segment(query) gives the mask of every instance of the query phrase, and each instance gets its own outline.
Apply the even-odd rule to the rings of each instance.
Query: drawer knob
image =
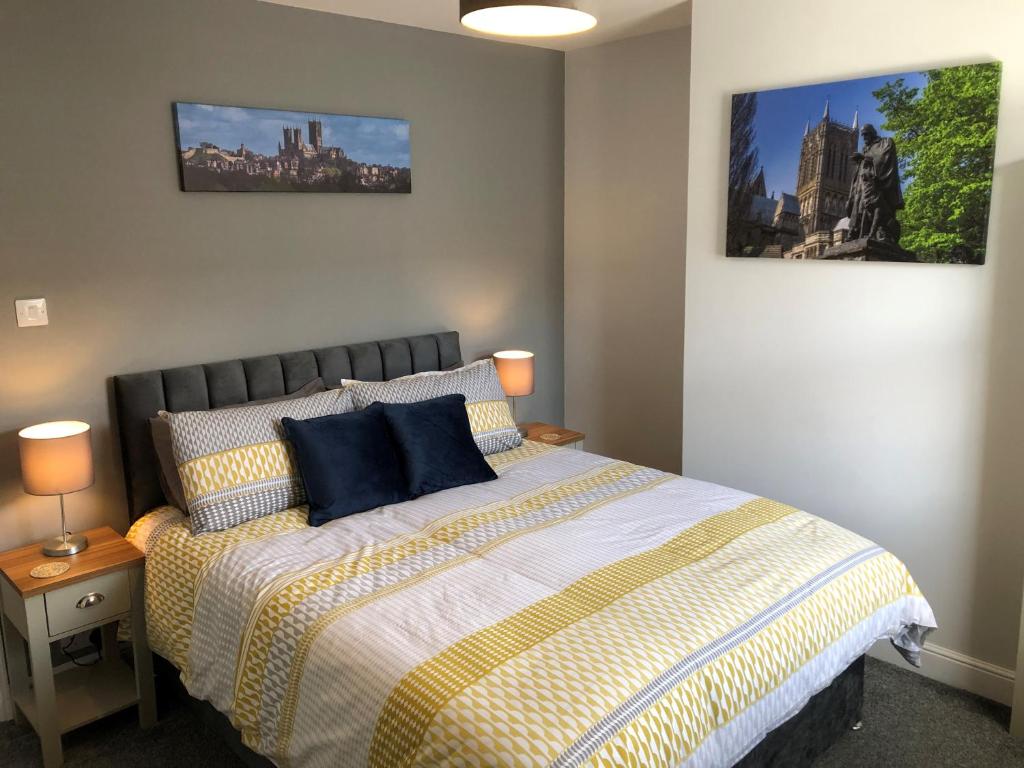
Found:
[[[76,607],[80,609],[86,609],[97,605],[103,601],[106,597],[101,593],[93,592],[84,596],[76,603]]]

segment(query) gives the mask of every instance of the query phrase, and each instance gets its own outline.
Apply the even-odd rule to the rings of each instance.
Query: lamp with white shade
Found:
[[[493,358],[502,387],[506,395],[512,398],[512,408],[513,420],[517,422],[516,415],[516,398],[534,394],[534,353],[522,350],[507,350],[494,353]],[[521,434],[526,434],[520,429]]]
[[[25,492],[31,495],[46,496],[58,495],[60,499],[61,521],[61,535],[44,543],[42,550],[45,555],[57,557],[77,554],[87,548],[89,542],[84,535],[68,534],[65,517],[64,495],[90,487],[94,481],[90,425],[80,421],[56,421],[24,428],[18,433],[22,481]]]

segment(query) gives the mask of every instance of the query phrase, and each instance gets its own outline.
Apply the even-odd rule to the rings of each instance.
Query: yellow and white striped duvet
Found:
[[[194,538],[178,511],[157,510],[136,523],[129,536],[147,551],[147,616],[152,647],[179,667],[190,693],[228,714],[249,746],[285,766],[590,765],[731,765],[879,638],[888,636],[913,660],[935,618],[902,563],[872,543],[814,516],[747,494],[584,453],[526,443],[520,448],[488,457],[500,478],[309,528],[302,508]]]

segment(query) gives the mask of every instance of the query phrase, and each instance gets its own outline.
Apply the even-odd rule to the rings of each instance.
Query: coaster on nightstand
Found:
[[[64,574],[70,569],[70,564],[63,562],[54,562],[37,566],[30,571],[30,576],[34,578],[41,579],[50,578]]]
[[[540,439],[547,442],[552,442],[557,440],[562,436],[558,433],[545,433],[540,435]]]

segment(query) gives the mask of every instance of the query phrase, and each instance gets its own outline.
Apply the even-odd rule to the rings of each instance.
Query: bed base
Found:
[[[745,757],[736,764],[737,768],[759,768],[808,767],[843,735],[851,730],[859,730],[862,717],[865,665],[865,656],[860,656],[827,687],[813,696],[797,714],[772,731]]]
[[[846,732],[858,729],[861,721],[864,684],[865,658],[861,655],[827,687],[812,697],[798,713],[771,732],[737,764],[737,768],[807,768]],[[247,768],[275,768],[271,761],[247,748],[241,741],[240,735],[225,716],[219,712],[208,702],[195,699],[188,695],[180,681],[177,670],[168,662],[156,656],[158,681],[163,695],[172,694],[183,699],[196,716],[212,731],[220,736]]]
[[[180,701],[202,722],[206,729],[218,736],[242,762],[248,768],[274,768],[274,764],[268,759],[252,751],[242,743],[240,732],[231,725],[230,720],[208,702],[196,699],[189,695],[180,679],[180,674],[177,667],[155,653],[153,658],[158,702]]]

